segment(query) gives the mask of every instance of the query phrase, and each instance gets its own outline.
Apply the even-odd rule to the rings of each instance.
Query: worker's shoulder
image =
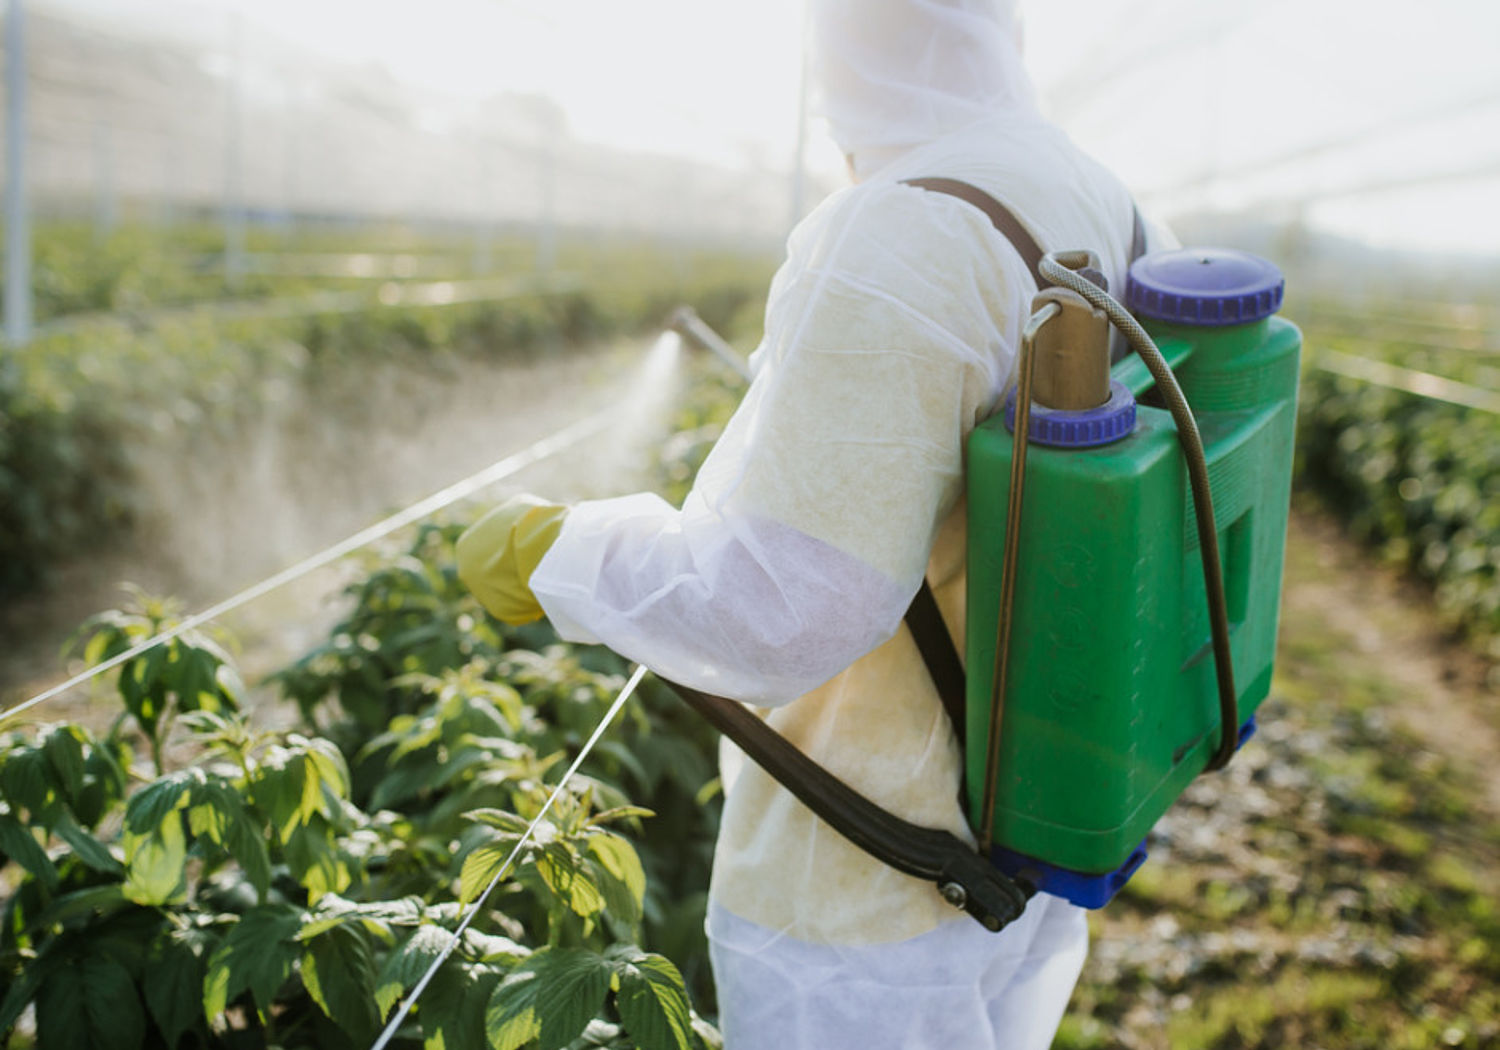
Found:
[[[983,211],[954,197],[894,181],[872,181],[847,188],[829,197],[794,233],[789,254],[814,270],[831,271],[875,285],[908,285],[914,271],[936,276],[939,270],[957,278],[960,272],[993,266],[996,260],[995,233]]]
[[[831,196],[825,204],[824,224],[829,232],[905,244],[919,243],[924,236],[937,241],[956,232],[968,232],[969,228],[986,229],[991,225],[982,211],[953,195],[924,188],[909,181],[880,179],[855,185]]]

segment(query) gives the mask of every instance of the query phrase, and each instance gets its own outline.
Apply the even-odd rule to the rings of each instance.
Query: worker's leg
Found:
[[[895,944],[849,947],[806,944],[753,925],[714,906],[710,919],[712,955],[719,992],[720,1020],[728,1050],[989,1050],[1029,1045],[997,1040],[991,1005],[1010,980],[1030,981],[1039,962],[1035,941],[1051,911],[1037,900],[1015,924],[993,935],[968,918],[959,918],[923,936]],[[1072,984],[1061,990],[1061,1002],[1037,1004],[1054,1029]],[[1078,969],[1071,961],[1056,973]],[[1044,984],[1056,996],[1055,981]]]
[[[1085,910],[1059,898],[1040,895],[1029,903],[1027,912],[1035,912],[1036,925],[1024,956],[1016,966],[1008,959],[990,971],[983,983],[995,1036],[994,1046],[1002,1050],[1045,1050],[1049,1047],[1068,1003],[1087,954],[1088,934]]]

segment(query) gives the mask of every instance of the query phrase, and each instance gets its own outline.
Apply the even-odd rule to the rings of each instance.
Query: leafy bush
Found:
[[[477,696],[521,723],[539,755],[576,751],[600,721],[628,668],[620,658],[604,649],[562,645],[546,622],[508,629],[487,616],[457,578],[453,548],[460,526],[421,526],[406,555],[378,565],[348,589],[351,605],[325,641],[275,677],[275,682],[322,737],[337,741],[351,768],[355,804],[410,813],[440,839],[456,834],[462,813],[483,805],[503,772],[515,731],[487,723],[473,702]],[[626,709],[621,724],[599,744],[585,770],[612,807],[632,798],[649,800],[656,817],[641,827],[638,840],[649,889],[643,904],[645,940],[680,961],[696,996],[706,999],[712,992],[702,928],[716,823],[715,733],[664,687],[649,677]]]
[[[89,403],[64,408],[37,396],[23,385],[21,371],[0,352],[0,598],[32,588],[44,579],[47,570],[90,534],[115,534],[128,520],[129,493],[123,453]]]
[[[570,290],[519,295],[503,300],[427,306],[381,306],[372,291],[368,310],[273,317],[120,315],[125,323],[54,333],[0,354],[0,601],[45,583],[50,568],[71,553],[120,539],[141,514],[130,454],[168,433],[231,435],[260,417],[267,401],[291,390],[324,391],[378,359],[413,367],[439,367],[451,359],[511,357],[578,345],[660,324],[675,304],[691,300],[710,323],[723,324],[760,300],[770,267],[762,258],[700,252],[684,256],[681,270],[650,244],[571,246],[560,260],[577,282]],[[145,306],[92,291],[60,296],[67,308]],[[360,412],[360,401],[350,398],[334,406],[340,411]],[[149,254],[144,238],[123,242]],[[160,285],[147,282],[170,301],[178,297]],[[58,258],[78,260],[84,252],[68,250]],[[63,273],[71,263],[58,262],[48,272]]]
[[[546,631],[504,632],[457,585],[452,564],[453,527],[420,529],[413,550],[354,587],[352,611],[331,639],[279,677],[310,719],[306,733],[255,733],[238,713],[234,677],[222,649],[194,635],[122,665],[117,683],[122,715],[102,738],[75,724],[10,735],[0,753],[0,866],[17,886],[4,906],[0,961],[8,991],[0,1002],[0,1031],[9,1030],[32,1004],[40,1047],[178,1045],[186,1035],[200,1046],[363,1047],[447,944],[459,912],[496,875],[551,791],[547,780],[593,728],[624,680],[610,654],[546,644]],[[395,1045],[691,1048],[717,1045],[717,1035],[690,1011],[688,982],[668,958],[639,948],[642,932],[691,951],[690,927],[701,941],[702,897],[713,822],[709,731],[658,686],[643,690],[622,731],[596,751],[427,989]],[[96,618],[84,628],[84,654],[94,661],[171,622],[169,609],[159,603]],[[142,736],[158,766],[144,786],[128,794]],[[161,771],[167,744],[195,755],[186,768]],[[630,795],[652,799],[657,815],[629,804]]]
[[[1438,602],[1455,624],[1478,638],[1500,636],[1500,416],[1314,370],[1304,377],[1299,425],[1299,477],[1302,484],[1321,495],[1348,523],[1355,534],[1434,585]],[[1379,347],[1383,356],[1419,370],[1452,362],[1433,362],[1426,353],[1401,353],[1399,347]]]

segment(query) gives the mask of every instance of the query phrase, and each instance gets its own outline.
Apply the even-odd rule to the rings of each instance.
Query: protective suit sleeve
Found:
[[[985,252],[987,221],[974,209],[907,186],[861,186],[830,199],[792,236],[788,260],[771,286],[765,340],[753,359],[755,379],[679,512],[656,497],[642,495],[576,505],[530,582],[538,599],[565,638],[603,643],[683,683],[765,706],[788,702],[822,683],[894,634],[923,574],[936,526],[961,492],[963,436],[995,398],[1011,364],[1010,341],[995,325],[988,302],[1010,302],[1005,267]]]

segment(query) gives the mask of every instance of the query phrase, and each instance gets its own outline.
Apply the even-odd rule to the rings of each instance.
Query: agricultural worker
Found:
[[[515,623],[546,614],[565,639],[601,643],[675,681],[768,709],[769,724],[854,788],[909,821],[973,839],[957,798],[961,762],[953,729],[902,618],[925,573],[954,638],[963,638],[965,539],[963,449],[969,430],[995,410],[1009,384],[1035,284],[1018,254],[976,206],[902,183],[921,176],[962,179],[1007,204],[1046,250],[1089,248],[1100,254],[1111,288],[1122,289],[1134,214],[1127,190],[1040,115],[1020,59],[1013,0],[813,0],[820,109],[849,162],[855,184],[832,195],[791,233],[786,260],[773,281],[750,387],[680,510],[646,493],[564,507],[522,497],[479,521],[458,544],[461,575],[492,612]],[[942,901],[934,886],[885,867],[840,837],[756,766],[747,766],[728,792],[712,879],[708,929],[728,1050],[1042,1049],[1051,1041],[1086,954],[1085,914],[1070,903],[1040,894],[1013,925],[996,935]]]

